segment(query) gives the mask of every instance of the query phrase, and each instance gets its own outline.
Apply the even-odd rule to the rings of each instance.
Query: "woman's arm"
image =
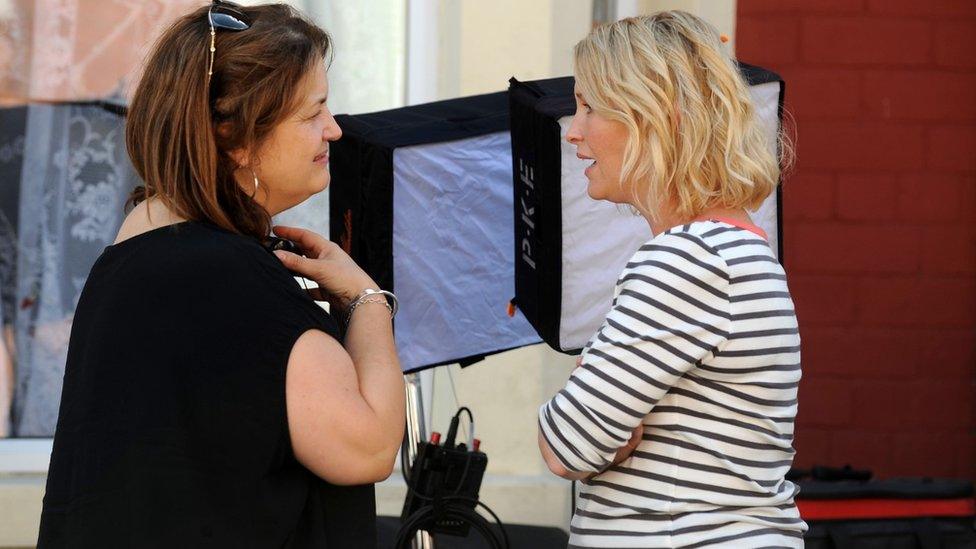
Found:
[[[572,471],[566,468],[559,460],[546,440],[544,436],[541,427],[538,434],[538,445],[542,456],[547,466],[551,472],[557,476],[570,480],[582,480],[587,478],[592,475],[589,473]]]
[[[405,423],[404,383],[396,353],[389,310],[381,303],[364,303],[353,312],[345,337],[345,347],[328,335],[315,330],[304,333],[294,345],[288,364],[286,391],[288,418],[293,448],[297,459],[317,475],[335,484],[361,484],[379,481],[389,476],[402,439]],[[330,296],[339,318],[353,300],[365,288],[377,288],[376,284],[336,245],[313,233],[298,229],[275,227],[276,234],[294,241],[305,251],[307,258],[281,251],[276,253],[286,267],[316,281]]]
[[[581,480],[592,477],[596,473],[588,473],[569,471],[560,461],[544,437],[542,429],[540,424],[538,434],[538,438],[537,442],[542,456],[547,466],[552,473],[560,477],[570,480]],[[626,445],[617,450],[616,454],[613,460],[613,464],[617,464],[627,459],[633,452],[642,440],[643,430],[643,422],[633,430],[630,440]],[[576,368],[579,368],[582,364],[582,354],[577,358]]]
[[[559,460],[548,443],[543,435],[541,427],[538,434],[538,443],[540,451],[547,466],[552,473],[560,477],[570,480],[583,480],[595,476],[597,473],[578,472],[567,469]],[[633,431],[630,439],[626,445],[618,449],[611,464],[617,464],[626,460],[634,451],[642,440],[643,430],[643,423]]]
[[[583,353],[580,367],[572,373],[567,386],[541,408],[539,418],[540,436],[545,443],[543,453],[551,467],[556,462],[556,474],[598,473],[613,464],[617,455],[661,398],[694,366],[726,340],[731,323],[728,268],[723,259],[696,237],[688,234],[662,234],[640,250],[624,271],[615,302],[604,324]]]
[[[350,485],[377,482],[388,477],[393,468],[396,454],[402,440],[405,420],[403,380],[393,348],[390,330],[389,312],[384,306],[363,306],[356,310],[347,336],[349,352],[330,336],[315,329],[303,334],[296,343],[289,359],[286,380],[286,396],[289,428],[295,457],[314,473],[333,484]]]

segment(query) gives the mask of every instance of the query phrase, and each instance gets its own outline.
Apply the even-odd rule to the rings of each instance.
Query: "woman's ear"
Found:
[[[250,156],[244,149],[236,149],[228,150],[227,153],[238,167],[249,167],[249,162]]]
[[[250,156],[244,148],[227,149],[227,153],[235,163],[236,165],[244,167],[248,166],[250,162]],[[216,130],[218,141],[226,142],[232,133],[233,129],[231,122],[222,122],[217,125]]]

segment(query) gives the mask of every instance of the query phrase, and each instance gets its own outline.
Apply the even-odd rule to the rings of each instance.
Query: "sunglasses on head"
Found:
[[[208,21],[210,29],[210,57],[207,78],[208,84],[211,78],[215,54],[215,37],[217,29],[225,30],[235,32],[246,30],[250,28],[251,24],[250,18],[238,9],[234,5],[217,0],[213,0],[208,11]]]

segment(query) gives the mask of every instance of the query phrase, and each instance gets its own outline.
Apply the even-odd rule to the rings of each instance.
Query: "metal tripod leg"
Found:
[[[405,374],[406,404],[406,417],[407,423],[405,437],[406,447],[401,450],[407,452],[406,466],[411,467],[417,454],[417,447],[418,443],[427,439],[420,373],[416,373]],[[413,549],[434,549],[433,537],[427,531],[418,531],[412,542]],[[405,471],[407,479],[411,478],[409,469]]]

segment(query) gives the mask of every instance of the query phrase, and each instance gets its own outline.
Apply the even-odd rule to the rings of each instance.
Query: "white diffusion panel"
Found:
[[[771,151],[776,155],[779,129],[778,107],[781,82],[777,81],[750,87],[755,107]],[[749,213],[754,223],[767,233],[769,244],[774,255],[781,261],[778,255],[779,236],[777,226],[778,222],[777,191],[767,197],[758,209]]]
[[[568,116],[560,119],[562,227],[562,280],[559,336],[561,348],[568,350],[582,348],[599,328],[610,309],[616,280],[630,258],[642,244],[652,237],[649,226],[643,217],[634,214],[630,207],[592,199],[587,193],[587,180],[584,171],[589,162],[576,158],[576,147],[566,142],[565,137],[572,118]]]
[[[505,131],[461,140],[399,148],[393,154],[394,202],[393,241],[394,285],[401,307],[395,323],[395,333],[402,369],[407,371],[455,359],[536,343],[541,339],[520,312],[511,318],[507,314],[507,305],[514,296],[514,212],[512,186],[512,162],[510,133]]]

